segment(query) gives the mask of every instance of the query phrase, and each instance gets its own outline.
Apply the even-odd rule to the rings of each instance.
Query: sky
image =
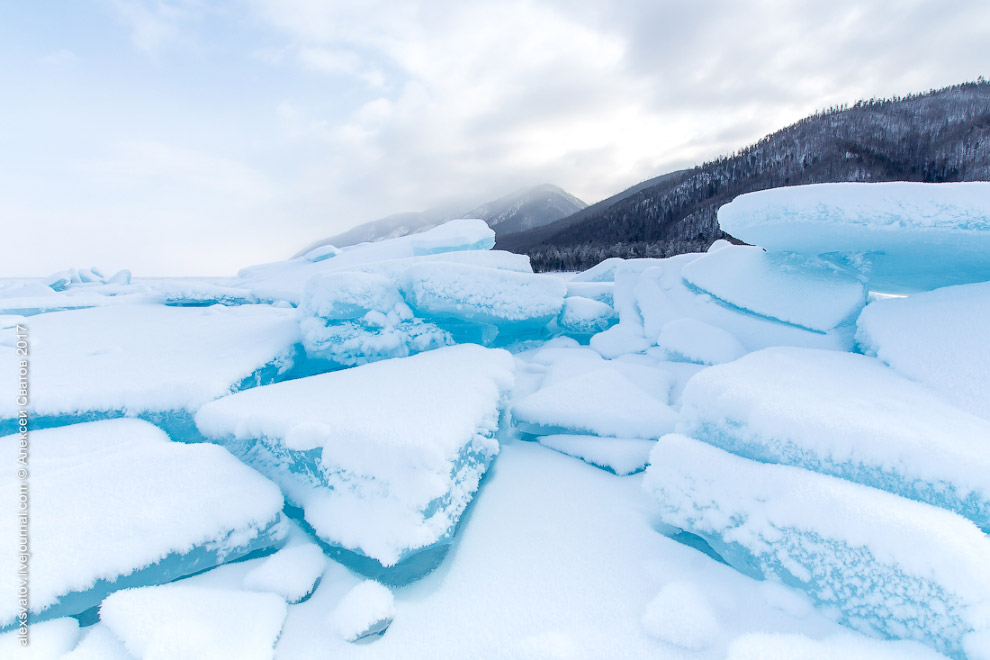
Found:
[[[0,277],[43,276],[70,267],[129,268],[136,276],[232,275],[244,266],[288,258],[308,243],[389,214],[462,201],[466,209],[524,187],[553,182],[590,204],[654,176],[734,151],[816,110],[858,100],[927,90],[990,75],[990,4],[983,0],[926,1],[558,0],[213,0],[0,0]]]

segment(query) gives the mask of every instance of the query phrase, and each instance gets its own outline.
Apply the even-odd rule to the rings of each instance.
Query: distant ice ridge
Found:
[[[33,429],[112,417],[139,416],[164,426],[175,440],[190,439],[192,413],[203,403],[233,391],[276,381],[286,376],[295,361],[301,334],[294,310],[255,305],[234,307],[182,308],[153,305],[122,305],[45,314],[30,318],[31,349],[30,366],[33,387],[30,396]],[[0,433],[12,433],[15,429],[17,379],[0,378]],[[15,374],[18,357],[14,345],[0,342],[0,363],[5,373]]]
[[[874,359],[854,354],[782,347],[752,353],[734,362],[704,370],[691,379],[684,390],[679,431],[745,457],[761,461],[794,465],[848,479],[957,512],[975,522],[982,529],[990,533],[990,423],[952,406],[927,389],[903,377]]]
[[[162,431],[144,421],[120,419],[30,432],[29,456],[30,609],[32,621],[79,614],[99,604],[107,594],[122,588],[168,582],[256,552],[280,547],[289,529],[281,514],[283,499],[276,485],[240,463],[224,449],[209,444],[191,445],[171,442]],[[17,613],[18,561],[17,501],[19,484],[12,469],[0,474],[0,532],[7,541],[0,545],[0,565],[11,568],[0,573],[0,630],[13,627]],[[0,438],[4,464],[15,465],[18,444],[16,435]]]
[[[908,377],[926,384],[960,407],[990,420],[990,282],[974,284],[948,287],[903,298],[878,300],[868,305],[858,319],[857,342],[865,353],[875,356]]]
[[[735,237],[773,252],[819,256],[868,279],[871,289],[895,293],[990,280],[990,183],[979,182],[934,184],[899,182],[891,183],[833,183],[779,188],[742,195],[718,210],[720,228]]]
[[[202,406],[195,419],[200,431],[279,484],[292,504],[301,508],[305,521],[322,541],[337,551],[335,555],[358,570],[391,583],[404,583],[435,567],[498,448],[495,435],[508,390],[513,384],[513,361],[509,352],[472,345],[461,345],[244,391]]]
[[[955,658],[973,660],[989,658],[990,612],[987,605],[990,586],[990,540],[967,520],[944,510],[850,482],[794,467],[757,463],[679,434],[662,437],[652,454],[643,487],[656,500],[662,521],[702,537],[734,568],[754,577],[774,579],[807,592],[819,605],[843,623],[858,630],[891,638],[918,640]]]

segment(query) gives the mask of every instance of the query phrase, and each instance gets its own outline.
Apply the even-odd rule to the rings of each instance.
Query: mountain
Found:
[[[452,205],[439,206],[420,212],[401,213],[363,224],[335,236],[314,242],[295,255],[302,256],[314,248],[329,244],[339,248],[363,242],[373,242],[423,232],[451,219],[458,218],[479,218],[486,221],[496,232],[498,237],[529,229],[538,228],[571,215],[587,206],[584,202],[556,186],[547,183],[531,188],[522,190],[483,204],[465,213],[464,206]]]
[[[816,113],[768,136],[734,154],[653,179],[550,225],[499,239],[497,247],[529,255],[536,270],[574,270],[587,268],[608,257],[666,256],[703,249],[725,234],[717,227],[716,209],[741,194],[774,187],[827,182],[900,180],[932,182],[990,180],[990,83],[983,80],[893,99],[873,99]]]

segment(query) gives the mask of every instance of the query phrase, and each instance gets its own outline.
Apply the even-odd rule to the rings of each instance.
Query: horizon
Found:
[[[137,276],[222,276],[253,264],[286,259],[308,244],[383,217],[464,202],[467,208],[543,183],[554,184],[590,205],[661,174],[725,156],[824,108],[874,98],[890,98],[977,80],[989,70],[983,37],[990,28],[990,9],[977,2],[946,7],[933,3],[796,8],[770,3],[757,10],[714,1],[699,9],[626,2],[614,7],[536,2],[476,6],[324,7],[308,0],[235,2],[209,7],[193,0],[163,2],[117,1],[72,5],[55,19],[32,6],[0,8],[0,50],[9,66],[0,75],[12,99],[0,112],[0,143],[7,174],[0,188],[0,213],[11,242],[0,277],[44,276],[69,267],[129,268]]]

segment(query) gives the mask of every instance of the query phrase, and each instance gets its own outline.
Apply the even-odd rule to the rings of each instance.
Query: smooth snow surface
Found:
[[[662,522],[703,537],[728,563],[743,572],[801,588],[836,619],[864,632],[920,641],[955,657],[985,658],[990,619],[986,611],[990,589],[990,539],[968,521],[953,513],[854,483],[788,466],[770,465],[744,459],[683,435],[662,437],[652,454],[644,485],[659,506]],[[983,645],[983,652],[972,652],[976,645]]]
[[[916,643],[903,641],[881,641],[848,634],[839,634],[818,641],[798,634],[779,634],[751,633],[741,637],[731,644],[725,660],[945,660],[945,656]]]
[[[271,658],[287,612],[285,600],[273,594],[177,585],[121,590],[107,598],[100,609],[100,619],[123,643],[130,654],[143,660],[262,660]]]
[[[28,632],[28,646],[22,646],[18,631],[14,630],[0,635],[0,656],[6,660],[58,660],[65,654],[72,650],[80,636],[79,622],[72,618],[58,618],[31,625]]]
[[[787,252],[824,257],[869,278],[872,288],[887,291],[927,289],[990,280],[990,183],[978,182],[933,184],[898,182],[890,183],[832,183],[778,188],[741,195],[718,210],[719,227],[737,238],[773,252]]]
[[[112,420],[30,432],[30,601],[33,620],[77,614],[98,604],[105,594],[127,585],[165,582],[237,557],[253,550],[279,544],[286,531],[281,515],[283,497],[275,485],[246,467],[219,446],[174,444],[158,428],[139,420]],[[17,540],[17,485],[13,469],[0,474],[0,537]],[[18,578],[14,570],[0,572],[0,627],[11,624],[16,614]],[[14,465],[17,454],[17,436],[0,437],[4,465]],[[19,565],[16,543],[0,543],[0,566],[12,567]]]
[[[231,448],[234,453],[281,485],[291,501],[305,509],[306,520],[326,542],[365,554],[389,567],[411,550],[425,547],[448,537],[476,490],[481,477],[499,447],[494,437],[506,393],[513,384],[513,358],[503,350],[462,345],[241,392],[205,405],[195,417],[202,434]]]
[[[857,341],[866,354],[875,356],[910,378],[928,385],[965,410],[990,420],[990,292],[990,282],[956,286],[913,295],[907,298],[893,298],[871,302],[858,319]]]
[[[561,434],[538,437],[538,442],[544,446],[570,456],[581,459],[588,463],[611,471],[618,475],[628,475],[645,469],[649,459],[649,454],[654,445],[654,441],[637,438],[618,438],[581,435],[568,435]]]
[[[908,380],[876,359],[838,352],[788,348],[775,348],[753,353],[733,363],[704,370],[689,380],[682,398],[682,420],[677,430],[740,455],[762,461],[795,465],[845,478],[958,512],[990,532],[990,422],[953,407],[926,388]]]
[[[661,329],[657,344],[660,348],[664,349],[672,360],[680,360],[708,365],[730,362],[742,356],[746,351],[734,336],[723,329],[692,318],[683,318],[668,322]]]
[[[707,648],[718,636],[718,623],[716,615],[704,595],[689,582],[673,582],[664,586],[657,595],[647,604],[642,619],[643,626],[650,635],[661,641],[687,650],[698,651]]]
[[[243,386],[267,368],[273,378],[291,368],[294,346],[299,340],[299,328],[293,311],[258,305],[234,307],[182,308],[153,305],[118,305],[99,308],[43,314],[31,318],[29,326],[31,339],[30,371],[33,384],[31,403],[33,416],[56,416],[91,412],[135,415],[140,413],[179,410],[194,411],[199,405]],[[13,417],[16,411],[16,378],[0,378],[0,419]],[[6,373],[15,374],[18,357],[12,345],[0,344],[0,361]]]

